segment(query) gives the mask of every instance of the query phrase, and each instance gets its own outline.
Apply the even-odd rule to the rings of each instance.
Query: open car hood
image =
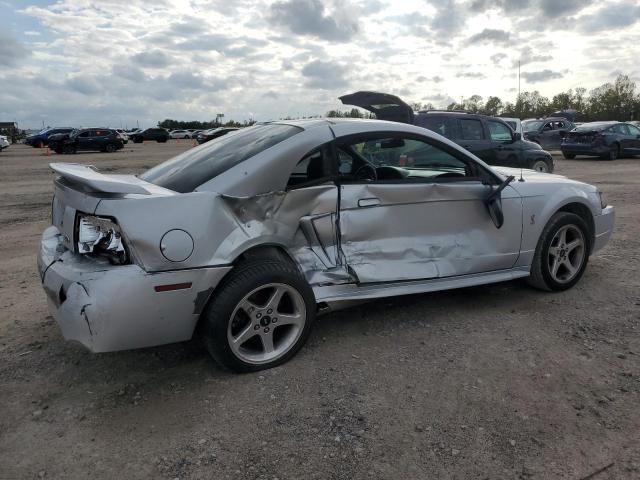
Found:
[[[394,95],[384,93],[368,91],[361,91],[339,97],[343,104],[348,105],[352,105],[363,108],[375,114],[378,119],[398,122],[402,123],[413,124],[414,117],[414,113],[412,108],[398,97]]]

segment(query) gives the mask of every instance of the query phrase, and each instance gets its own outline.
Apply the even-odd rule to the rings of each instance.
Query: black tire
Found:
[[[35,149],[36,148],[43,148],[44,146],[44,142],[42,140],[40,140],[38,141],[34,144]]]
[[[68,154],[74,154],[76,153],[76,149],[74,145],[67,145],[63,147],[63,153]]]
[[[546,291],[561,291],[566,290],[574,286],[581,278],[587,265],[592,241],[587,224],[581,217],[575,214],[567,212],[556,212],[549,221],[543,230],[537,245],[532,263],[530,276],[527,280],[530,285],[538,289]],[[555,236],[561,228],[569,225],[577,227],[582,233],[585,242],[584,249],[584,257],[581,264],[574,277],[569,281],[565,283],[561,283],[557,281],[552,277],[548,261],[549,249]]]
[[[63,148],[61,147],[56,147],[54,150],[56,154],[63,154]]]
[[[619,145],[615,144],[614,144],[607,153],[602,156],[602,159],[606,160],[611,161],[618,159],[620,154],[620,149]]]
[[[316,303],[312,289],[296,267],[290,262],[282,260],[259,260],[255,259],[240,265],[230,272],[216,291],[203,312],[202,329],[204,343],[211,356],[221,365],[236,372],[252,372],[275,367],[286,362],[294,356],[307,340],[316,316]],[[227,333],[232,315],[241,300],[248,294],[258,288],[272,283],[284,284],[296,290],[304,300],[306,320],[301,333],[293,344],[280,356],[271,361],[257,364],[248,362],[238,357],[230,347]]]
[[[165,143],[169,140],[165,138],[166,139],[158,139],[157,142],[160,143]]]
[[[105,145],[104,150],[107,153],[112,153],[116,151],[116,145],[112,143],[109,143]]]
[[[547,160],[543,158],[538,158],[531,161],[529,167],[530,169],[545,173],[550,173],[552,172],[552,168],[548,161],[549,160]]]
[[[134,137],[133,139],[133,143],[142,143],[143,141],[143,139],[139,137]]]
[[[563,152],[563,155],[565,159],[571,160],[575,158],[575,154],[571,154]]]

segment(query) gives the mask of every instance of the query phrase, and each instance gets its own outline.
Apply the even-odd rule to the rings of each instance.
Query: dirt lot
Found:
[[[610,245],[591,261],[584,278],[572,291],[546,295],[517,282],[386,300],[321,317],[306,347],[288,364],[259,374],[233,375],[216,367],[196,341],[144,350],[95,355],[64,341],[48,311],[35,266],[40,233],[48,224],[53,176],[46,163],[61,159],[18,144],[0,154],[0,478],[337,479],[581,479],[608,466],[591,478],[598,479],[640,479],[640,159],[609,162],[556,159],[557,172],[598,185],[617,210],[617,227]],[[84,154],[62,160],[89,163],[109,172],[136,173],[191,146],[184,143],[130,145],[116,154]]]

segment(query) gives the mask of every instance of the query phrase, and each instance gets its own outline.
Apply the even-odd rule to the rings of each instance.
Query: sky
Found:
[[[212,121],[221,112],[226,120],[264,120],[323,114],[332,109],[347,109],[336,97],[359,90],[373,90],[396,94],[408,102],[431,103],[438,108],[478,93],[485,98],[492,95],[514,102],[518,88],[517,63],[521,63],[521,91],[537,90],[547,96],[575,87],[594,88],[624,73],[640,84],[640,0],[119,0],[64,0],[52,1],[0,0],[0,121],[17,121],[20,127],[67,126],[149,127],[164,119]]]

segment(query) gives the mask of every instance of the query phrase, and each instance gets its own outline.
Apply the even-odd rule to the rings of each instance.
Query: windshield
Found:
[[[529,121],[523,121],[522,124],[522,128],[524,132],[529,132],[536,131],[543,125],[544,121],[536,120],[533,120]]]
[[[183,193],[194,191],[199,186],[236,165],[281,142],[302,131],[300,127],[278,124],[271,124],[257,127],[249,127],[241,130],[232,135],[221,136],[202,145],[191,149],[147,171],[140,176],[141,179],[168,189]]]

